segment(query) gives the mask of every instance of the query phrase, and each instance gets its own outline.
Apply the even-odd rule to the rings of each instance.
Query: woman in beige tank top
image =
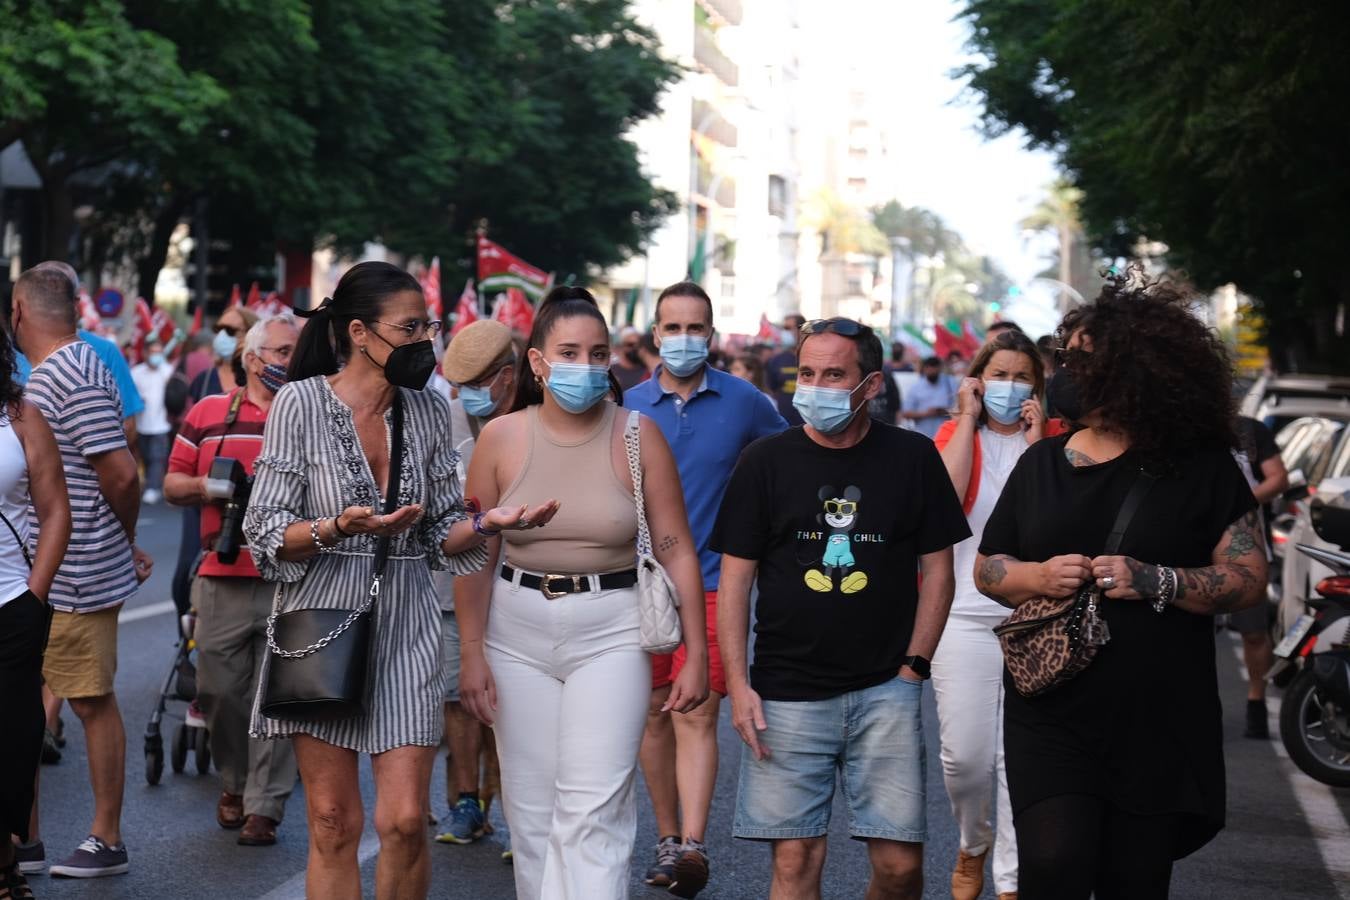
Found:
[[[456,579],[455,593],[462,648],[460,691],[464,707],[495,729],[501,766],[503,807],[511,829],[517,897],[521,900],[612,900],[626,897],[636,824],[634,778],[650,693],[651,665],[640,646],[635,566],[637,519],[624,439],[627,414],[620,411],[621,390],[609,372],[610,348],[607,326],[592,296],[582,288],[556,288],[542,301],[519,376],[515,412],[490,422],[480,434],[469,471],[467,495],[483,509],[524,496],[554,497],[556,513],[543,527],[508,532],[488,542],[489,563],[480,574]],[[687,713],[707,697],[707,656],[701,575],[674,459],[658,427],[642,418],[640,432],[645,500],[655,554],[677,585],[689,663],[673,687],[667,706]]]

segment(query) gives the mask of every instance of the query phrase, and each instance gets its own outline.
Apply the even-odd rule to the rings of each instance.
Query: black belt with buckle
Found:
[[[540,590],[547,599],[556,599],[567,594],[591,591],[591,578],[598,580],[598,590],[613,590],[631,587],[637,584],[637,569],[631,569],[626,571],[597,575],[576,575],[546,574],[541,576],[524,573],[520,574],[519,583],[522,587]],[[505,580],[514,582],[517,571],[510,566],[504,565],[501,570],[501,577]]]

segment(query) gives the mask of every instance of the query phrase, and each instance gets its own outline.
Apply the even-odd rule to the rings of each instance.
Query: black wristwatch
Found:
[[[904,660],[903,665],[907,666],[913,670],[920,678],[926,680],[931,677],[931,663],[929,659],[919,655],[911,655]]]

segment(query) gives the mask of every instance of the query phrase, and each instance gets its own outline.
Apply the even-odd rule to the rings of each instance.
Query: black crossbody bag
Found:
[[[272,614],[268,619],[267,636],[271,661],[259,711],[268,718],[312,723],[346,719],[365,714],[368,700],[368,675],[374,606],[379,594],[391,541],[387,534],[378,538],[374,553],[372,580],[364,605],[356,610],[328,609],[305,609],[279,614],[284,585],[279,584]],[[403,450],[403,410],[401,393],[396,390],[393,408],[390,475],[383,512],[390,515],[398,508]],[[288,650],[283,647],[299,647],[304,649]]]

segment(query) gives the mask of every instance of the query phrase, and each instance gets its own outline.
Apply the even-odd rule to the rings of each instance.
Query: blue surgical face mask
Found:
[[[992,420],[1004,425],[1012,425],[1020,419],[1022,414],[1021,409],[1024,402],[1032,397],[1033,389],[1031,385],[1014,381],[990,380],[984,382],[983,399],[984,409]]]
[[[500,370],[486,385],[480,386],[461,385],[458,389],[458,396],[467,413],[479,418],[487,418],[492,415],[500,404],[500,400],[494,400],[492,396],[492,390],[501,374]]]
[[[237,338],[222,330],[215,333],[212,343],[213,354],[219,359],[227,359],[232,357],[237,347]]]
[[[852,395],[866,384],[868,379],[864,378],[853,390],[798,384],[793,395],[793,405],[805,422],[818,432],[828,435],[837,433],[845,428],[857,412],[851,405]]]
[[[549,366],[550,374],[546,382],[550,392],[561,407],[570,413],[579,414],[591,408],[610,391],[609,368],[605,366],[568,363],[554,363],[544,359],[545,364]]]
[[[662,336],[659,352],[665,369],[675,376],[683,378],[692,375],[706,362],[708,355],[708,339],[703,336],[684,334]]]
[[[155,352],[148,355],[147,362],[152,367],[157,368],[163,365],[165,361],[164,353]]]

